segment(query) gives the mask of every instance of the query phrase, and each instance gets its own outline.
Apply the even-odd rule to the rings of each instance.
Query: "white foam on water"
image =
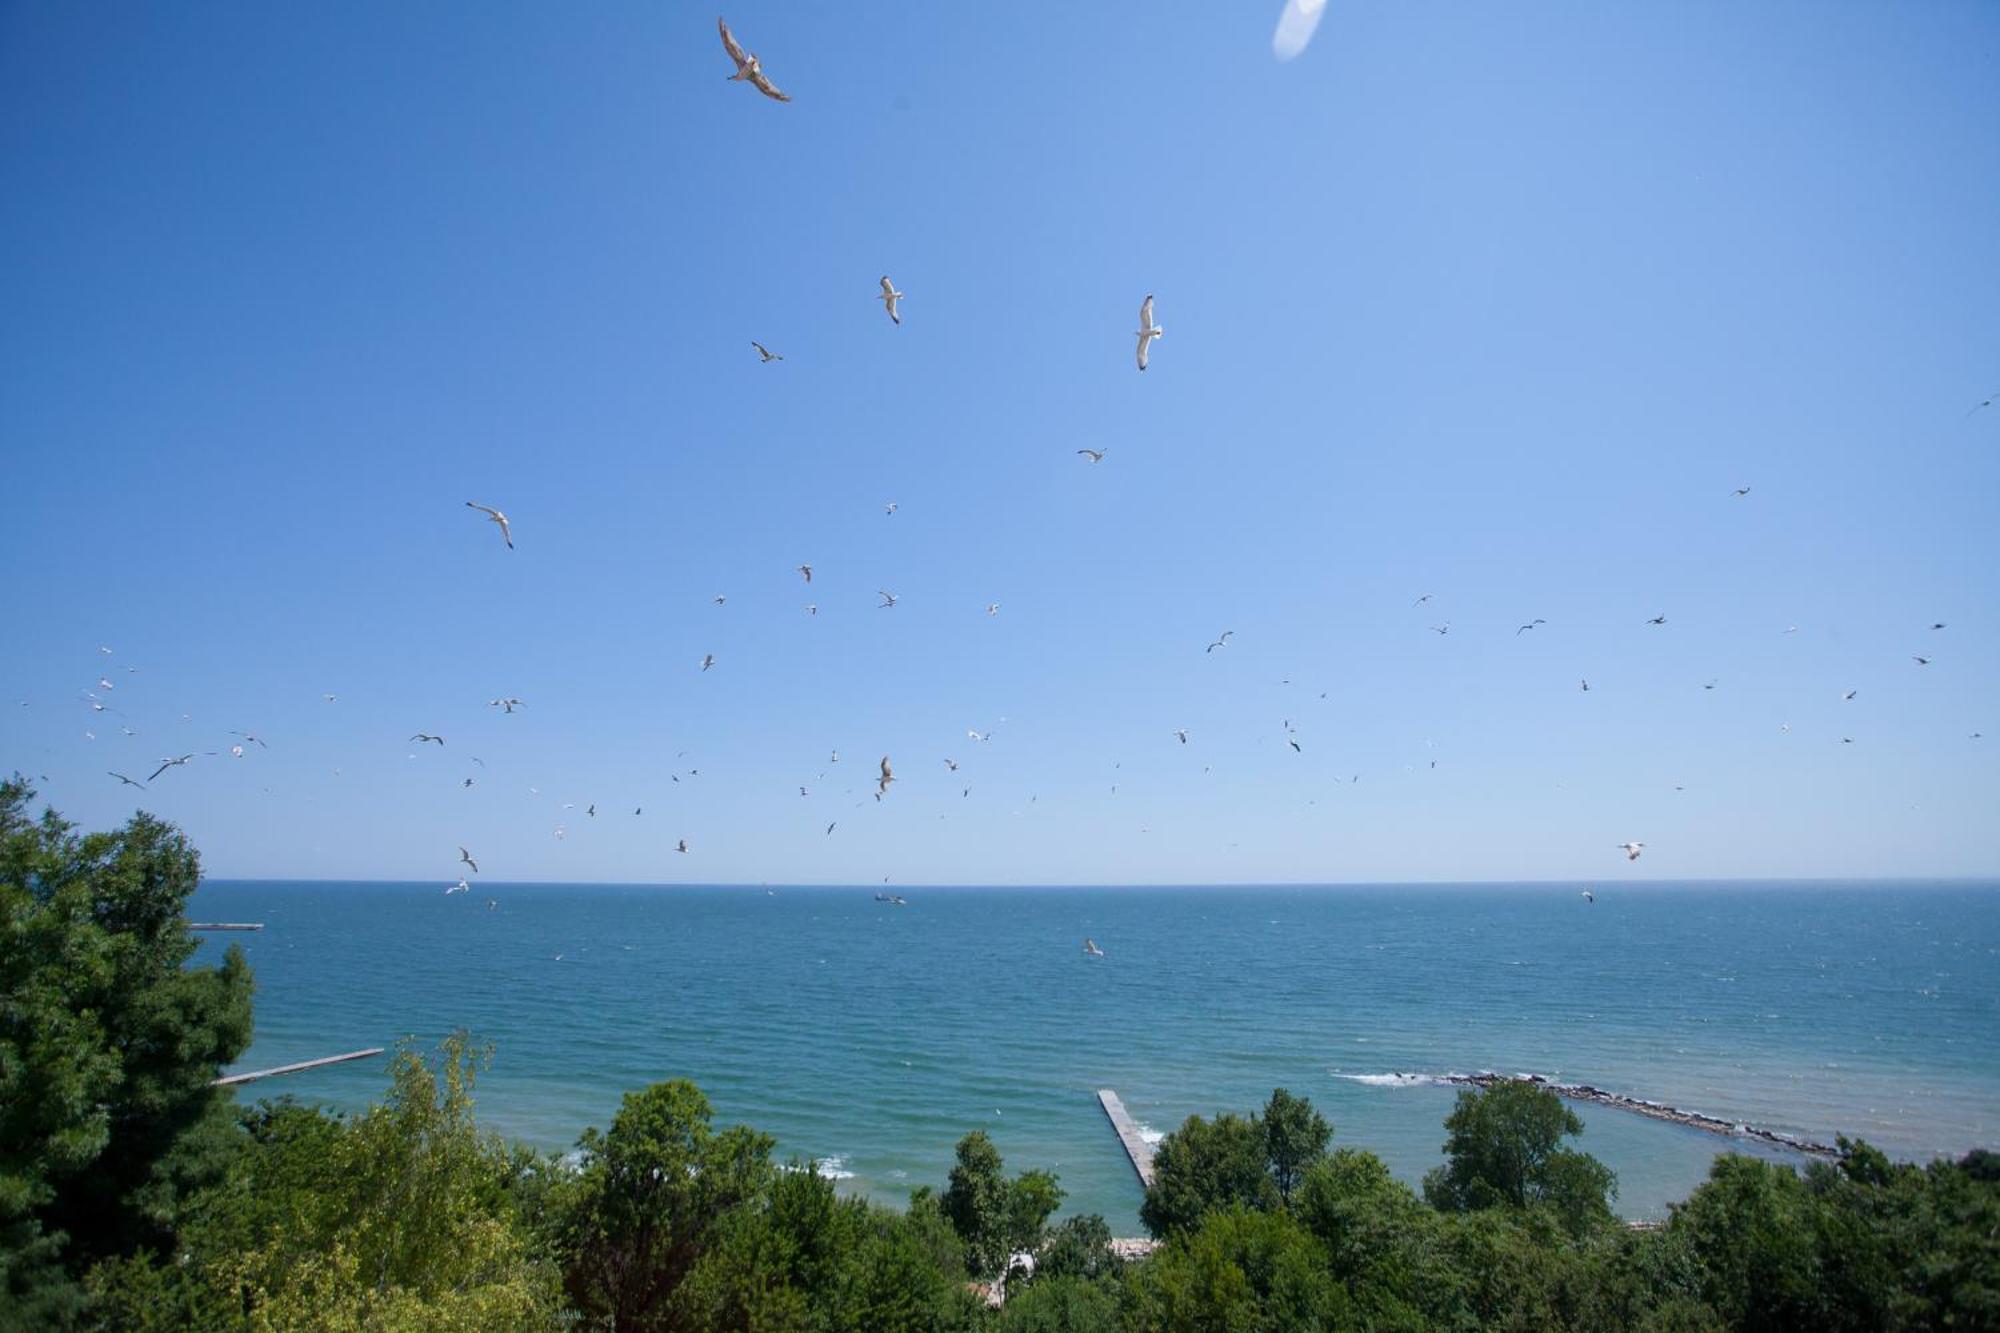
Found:
[[[1166,1136],[1164,1132],[1155,1129],[1143,1122],[1136,1122],[1140,1138],[1149,1145],[1158,1146]]]
[[[1437,1075],[1395,1072],[1391,1073],[1372,1073],[1358,1074],[1336,1073],[1335,1077],[1371,1086],[1399,1087],[1431,1084],[1439,1081]]]

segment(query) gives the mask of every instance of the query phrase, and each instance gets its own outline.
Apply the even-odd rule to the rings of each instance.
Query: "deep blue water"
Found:
[[[468,1029],[495,1049],[477,1094],[483,1123],[550,1149],[570,1146],[585,1126],[607,1124],[623,1092],[675,1075],[696,1079],[723,1117],[773,1132],[783,1153],[832,1160],[851,1188],[897,1203],[917,1184],[942,1185],[956,1138],[973,1127],[991,1132],[1011,1166],[1057,1170],[1072,1210],[1102,1212],[1120,1234],[1136,1234],[1140,1189],[1093,1095],[1111,1086],[1143,1123],[1165,1131],[1191,1113],[1254,1108],[1278,1084],[1307,1095],[1336,1123],[1336,1142],[1371,1148],[1412,1181],[1437,1161],[1451,1090],[1361,1081],[1396,1071],[1531,1070],[1824,1140],[1847,1132],[1913,1158],[2000,1144],[2000,885],[1653,884],[1604,890],[1588,905],[1573,885],[1161,889],[900,889],[907,908],[875,903],[870,889],[487,885],[447,898],[440,883],[208,882],[193,900],[196,919],[265,921],[263,933],[210,937],[198,959],[240,943],[257,973],[257,1038],[241,1069]],[[1745,1143],[1586,1106],[1583,1145],[1618,1171],[1625,1214],[1655,1216],[1699,1181],[1716,1153]],[[377,1059],[255,1085],[349,1108],[380,1095],[386,1067]],[[1107,957],[1084,958],[1083,937],[1095,936]]]

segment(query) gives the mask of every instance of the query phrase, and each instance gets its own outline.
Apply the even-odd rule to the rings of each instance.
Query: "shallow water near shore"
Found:
[[[192,918],[267,923],[262,933],[205,936],[197,962],[241,944],[257,975],[256,1038],[239,1071],[467,1028],[494,1051],[477,1093],[482,1124],[547,1149],[567,1149],[586,1126],[607,1124],[623,1093],[664,1077],[694,1078],[724,1121],[742,1120],[776,1136],[780,1155],[817,1159],[849,1189],[899,1204],[916,1185],[942,1186],[958,1136],[985,1128],[1015,1170],[1038,1165],[1060,1173],[1066,1212],[1101,1212],[1119,1234],[1138,1234],[1139,1185],[1094,1096],[1113,1087],[1141,1123],[1164,1132],[1192,1113],[1254,1109],[1275,1085],[1309,1096],[1336,1125],[1336,1144],[1370,1148],[1412,1182],[1437,1161],[1454,1089],[1394,1075],[1526,1070],[1826,1142],[1844,1132],[1911,1159],[2000,1145],[2000,884],[1599,884],[1593,905],[1572,885],[970,889],[896,886],[909,905],[877,903],[868,887],[732,888],[494,884],[446,897],[443,884],[211,881],[194,895]],[[1584,1105],[1583,1147],[1616,1169],[1626,1216],[1657,1217],[1698,1183],[1719,1151],[1801,1161],[1784,1150]],[[357,1107],[381,1095],[386,1062],[376,1059],[263,1082],[240,1091]],[[1084,957],[1086,935],[1107,955]]]

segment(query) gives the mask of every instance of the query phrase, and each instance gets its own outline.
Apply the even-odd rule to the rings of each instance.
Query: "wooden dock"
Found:
[[[1102,1089],[1097,1093],[1100,1103],[1124,1147],[1141,1182],[1145,1187],[1150,1188],[1154,1182],[1153,1148],[1142,1136],[1136,1123],[1129,1114],[1118,1095],[1111,1089]]]
[[[213,1086],[226,1086],[246,1083],[267,1078],[380,1055],[384,1053],[384,1048],[368,1048],[362,1050],[290,1064],[272,1068],[222,1077],[215,1080]]]
[[[263,923],[203,922],[205,923],[189,923],[187,929],[191,931],[261,931],[264,927]]]

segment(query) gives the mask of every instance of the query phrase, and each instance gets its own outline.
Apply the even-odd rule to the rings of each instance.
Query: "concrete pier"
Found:
[[[266,1078],[381,1055],[385,1048],[369,1048],[348,1053],[305,1061],[257,1071],[251,1071],[219,1078],[214,1081],[214,1086],[225,1086],[246,1083]]]
[[[204,923],[189,923],[187,929],[191,931],[260,931],[264,928],[263,923],[202,922]]]
[[[1101,1088],[1098,1093],[1100,1103],[1125,1149],[1143,1185],[1150,1189],[1154,1181],[1153,1148],[1141,1135],[1136,1123],[1129,1114],[1115,1091]]]

